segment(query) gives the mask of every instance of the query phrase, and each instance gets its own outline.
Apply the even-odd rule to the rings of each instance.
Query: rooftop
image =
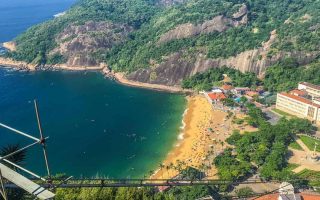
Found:
[[[317,90],[320,90],[320,86],[316,85],[306,82],[300,82],[299,84],[305,85],[305,86],[313,88]]]
[[[296,195],[300,195],[301,199],[304,200],[318,200],[320,199],[320,195],[312,194],[303,193],[299,193]],[[277,193],[273,194],[270,194],[262,196],[256,199],[257,200],[278,200],[279,194]]]
[[[290,95],[291,94],[298,96],[305,96],[307,93],[305,91],[297,89],[293,89],[295,90],[290,91]]]
[[[211,100],[219,100],[226,99],[226,96],[222,93],[218,92],[220,93],[213,92],[212,93],[208,93],[208,97],[209,96]]]
[[[223,90],[229,90],[233,89],[233,86],[231,85],[224,84],[222,87]]]
[[[236,87],[235,90],[250,90],[250,88],[248,87]]]
[[[222,93],[223,91],[219,88],[212,88],[211,92],[216,93]]]
[[[246,91],[246,95],[250,96],[251,97],[256,96],[254,95],[259,95],[259,92],[255,91]]]
[[[302,102],[303,103],[307,104],[320,108],[320,105],[313,103],[311,100],[298,96],[284,92],[281,92],[283,93],[279,93],[282,95],[295,100],[298,101]]]

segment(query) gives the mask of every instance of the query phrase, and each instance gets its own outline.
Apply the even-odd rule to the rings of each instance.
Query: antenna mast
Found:
[[[45,162],[48,176],[49,182],[51,178],[51,175],[48,162],[48,158],[46,148],[46,138],[43,137],[43,135],[41,123],[40,117],[39,115],[37,102],[38,101],[34,100],[34,103],[36,115],[37,119],[38,127],[40,135],[40,143],[42,146]]]
[[[1,163],[4,162],[19,169],[28,174],[41,180],[46,181],[49,185],[49,187],[52,187],[51,182],[51,175],[49,167],[46,146],[46,141],[49,137],[44,137],[43,134],[39,112],[38,106],[36,100],[34,100],[34,104],[37,121],[40,137],[39,139],[31,135],[1,123],[0,122],[0,127],[7,129],[15,133],[33,140],[34,142],[7,155],[0,155],[0,193],[4,200],[8,200],[4,179],[8,180],[16,185],[21,188],[41,199],[51,199],[56,195],[51,192],[40,186],[36,183],[28,179],[4,165]],[[36,145],[40,144],[42,147],[48,178],[47,180],[28,170],[6,159],[18,153]]]

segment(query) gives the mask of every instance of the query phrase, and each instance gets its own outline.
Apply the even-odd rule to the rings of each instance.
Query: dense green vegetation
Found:
[[[308,3],[308,9],[312,10],[312,14],[319,15],[316,11],[319,5],[312,6],[311,4],[316,4],[309,1],[288,0],[284,1],[280,0],[264,1],[260,0],[252,1],[241,0],[239,1],[203,0],[199,1],[191,0],[185,4],[165,10],[156,15],[149,23],[142,27],[142,29],[134,34],[134,39],[127,42],[127,43],[111,52],[108,57],[110,64],[117,70],[129,70],[148,66],[149,60],[161,61],[163,56],[182,50],[186,50],[187,56],[194,56],[199,51],[206,54],[210,58],[227,57],[232,56],[249,49],[253,49],[261,46],[261,42],[266,41],[269,37],[271,31],[282,26],[285,20],[291,17],[293,12],[297,18],[292,19],[298,25],[299,21],[298,16],[302,16],[305,14],[300,9],[305,7]],[[241,3],[245,3],[249,8],[249,22],[247,26],[233,28],[223,33],[202,34],[192,38],[177,40],[162,44],[156,44],[160,35],[180,24],[188,22],[198,24],[217,15],[222,14],[229,17],[231,13],[235,12]],[[303,37],[303,31],[294,26],[291,33],[287,33],[285,29],[280,29],[281,39],[273,48],[272,52],[276,52],[280,50],[288,50],[285,45],[291,38],[290,34],[292,34]],[[313,43],[309,40],[305,40],[304,48],[309,49],[310,46],[319,47],[319,40]],[[319,36],[317,32],[309,35],[316,41]],[[308,23],[309,25],[316,24],[316,20]]]
[[[245,161],[236,159],[236,156],[232,154],[232,149],[226,149],[223,154],[220,155],[215,158],[214,163],[217,168],[218,168],[219,172],[219,176],[221,179],[230,181],[230,182],[238,180],[243,180],[246,176],[250,174],[251,166],[251,164]]]
[[[148,21],[154,14],[158,8],[150,1],[140,0],[124,0],[120,1],[116,0],[80,0],[77,4],[72,7],[65,15],[32,27],[30,28],[24,33],[18,36],[15,40],[17,44],[17,52],[7,54],[14,59],[42,64],[45,63],[56,63],[63,62],[64,60],[61,55],[49,55],[49,53],[53,48],[57,46],[55,38],[64,28],[71,24],[82,24],[88,21],[112,21],[116,23],[123,23],[138,28],[144,23]]]
[[[320,44],[319,35],[320,37],[319,26],[320,17],[319,12],[320,6],[318,2],[314,1],[301,1],[296,4],[296,0],[290,5],[289,5],[291,12],[290,16],[284,25],[283,25],[278,28],[279,40],[273,45],[275,50],[285,50],[289,51],[296,50],[318,51]]]
[[[309,185],[313,186],[314,187],[319,187],[320,185],[320,172],[306,169],[303,170],[297,174],[298,177],[304,179],[308,179],[312,181],[309,181]],[[320,189],[316,190],[319,191],[319,190]]]
[[[110,51],[94,53],[90,56],[105,61],[116,71],[123,71],[130,72],[140,68],[145,68],[149,66],[151,61],[158,63],[162,62],[167,56],[175,52],[180,52],[185,60],[194,63],[196,55],[200,53],[209,58],[230,57],[247,50],[260,47],[262,42],[268,40],[271,30],[277,30],[278,37],[267,56],[271,56],[280,51],[319,51],[320,45],[320,17],[319,13],[320,7],[319,1],[300,0],[190,0],[183,4],[165,8],[156,5],[157,0],[81,0],[63,16],[32,27],[15,39],[18,51],[5,54],[6,56],[31,63],[48,64],[63,63],[67,59],[62,55],[49,53],[57,46],[56,37],[69,25],[74,24],[79,25],[89,21],[109,21],[126,24],[133,27],[135,31],[130,34],[126,42],[113,47]],[[247,104],[248,114],[247,123],[260,129],[256,132],[241,135],[236,130],[227,142],[234,147],[226,150],[213,161],[219,171],[220,178],[231,181],[242,180],[257,171],[263,178],[285,180],[296,176],[290,172],[286,157],[289,145],[297,149],[299,147],[293,141],[293,136],[298,133],[309,133],[314,130],[308,121],[294,118],[289,120],[283,119],[276,125],[270,125],[261,110],[252,105]],[[262,85],[268,90],[273,92],[289,90],[296,87],[299,81],[306,81],[320,85],[320,62],[315,62],[306,67],[300,67],[295,59],[289,58],[281,61],[267,69],[264,80],[259,80],[254,73],[243,73],[226,67],[213,69],[186,79],[182,83],[182,87],[198,90],[208,90],[220,84],[225,73],[231,78],[233,87],[254,87]],[[154,188],[84,189],[57,189],[57,199],[193,199],[207,195],[218,196],[216,188],[208,187],[175,187],[164,193],[157,193]],[[221,33],[201,34],[190,38],[180,39],[164,43],[158,43],[159,38],[165,33],[181,24],[187,23],[200,24],[220,14],[231,18],[233,13],[237,12],[242,3],[248,6],[248,25],[235,27]],[[180,174],[185,178],[200,179],[203,175],[195,169],[189,168]],[[309,148],[313,149],[314,143],[313,139],[301,137]],[[224,103],[228,105],[233,105],[229,98]],[[251,191],[240,191],[244,193]]]
[[[287,91],[297,87],[298,82],[305,81],[316,84],[320,84],[320,62],[315,62],[305,67],[299,67],[299,65],[295,59],[290,59],[288,58],[271,67],[268,68],[265,77],[263,81],[265,88],[271,91]]]
[[[286,180],[296,176],[287,169],[288,165],[287,160],[288,146],[293,140],[295,134],[303,132],[308,133],[312,132],[314,129],[312,125],[309,121],[302,119],[297,119],[297,118],[289,120],[283,118],[275,125],[270,125],[264,118],[264,116],[261,110],[249,104],[248,109],[249,109],[248,113],[249,117],[247,120],[253,122],[259,129],[258,131],[241,135],[236,130],[233,134],[227,141],[229,144],[234,145],[234,149],[228,149],[222,154],[217,157],[214,162],[218,169],[220,178],[233,181],[237,180],[241,180],[256,170],[263,178],[268,179]]]
[[[165,192],[161,193],[157,192],[156,188],[97,188],[89,189],[91,188],[83,189],[85,188],[79,189],[58,189],[56,193],[57,194],[56,198],[57,200],[72,199],[84,200],[91,199],[101,199],[119,200],[130,199],[134,200],[135,199],[148,200],[152,199],[159,200],[177,200],[194,199],[210,195],[220,198],[215,188],[207,186],[195,186],[191,187],[174,187]]]
[[[217,86],[221,85],[221,82],[224,78],[224,74],[228,75],[228,77],[230,77],[232,81],[232,85],[238,87],[253,87],[259,85],[260,82],[254,73],[241,73],[240,71],[233,69],[225,67],[221,67],[223,68],[215,68],[211,69],[206,72],[202,73],[198,73],[191,77],[184,80],[183,79],[182,86],[184,88],[191,88],[197,90],[210,90],[213,86]]]
[[[81,0],[70,9],[65,15],[33,27],[15,39],[18,45],[17,52],[6,55],[19,60],[38,63],[57,63],[66,61],[61,54],[53,55],[48,53],[57,46],[55,38],[68,24],[82,24],[87,21],[110,21],[127,24],[135,28],[134,32],[130,34],[127,41],[123,44],[113,47],[111,51],[92,53],[93,58],[105,60],[115,71],[131,71],[149,66],[150,60],[161,62],[164,56],[167,56],[174,52],[182,52],[183,56],[193,61],[198,53],[204,54],[209,58],[227,57],[235,55],[246,50],[259,47],[263,41],[267,40],[272,30],[276,29],[280,39],[273,45],[269,55],[282,51],[303,50],[310,51],[319,50],[319,2],[306,0],[273,0],[269,1],[259,0],[189,0],[182,4],[165,8],[157,6],[157,0]],[[194,37],[175,40],[165,43],[159,44],[158,41],[161,35],[181,24],[187,23],[200,24],[216,16],[221,15],[231,18],[233,14],[238,11],[242,4],[246,4],[248,8],[248,24],[244,26],[234,27],[222,33],[201,34]]]

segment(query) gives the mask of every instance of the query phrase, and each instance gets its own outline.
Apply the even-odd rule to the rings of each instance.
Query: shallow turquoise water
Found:
[[[105,78],[100,73],[66,72],[41,72],[31,73],[11,72],[0,68],[0,122],[7,124],[36,136],[38,135],[32,100],[38,98],[45,136],[51,136],[48,142],[49,160],[50,166],[53,173],[65,173],[69,175],[91,177],[97,175],[121,178],[128,177],[141,177],[151,169],[155,169],[164,158],[175,142],[181,125],[182,115],[185,105],[184,96],[122,86]],[[55,14],[65,10],[75,1],[71,0],[0,0],[0,42],[10,40],[30,26],[50,18]],[[33,171],[44,174],[45,170],[42,154],[39,148],[34,148],[28,152],[27,167]],[[0,128],[0,146],[10,143],[26,144],[27,140]]]

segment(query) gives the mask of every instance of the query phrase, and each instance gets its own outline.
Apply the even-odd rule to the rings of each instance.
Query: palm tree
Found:
[[[182,169],[183,162],[179,160],[177,160],[177,168],[176,169],[178,170],[179,174],[181,173]]]
[[[201,173],[200,172],[201,176],[200,179],[204,178],[202,176],[202,174],[205,174],[205,164],[203,163],[201,163],[200,168],[199,166]]]
[[[161,162],[159,165],[161,173],[161,179],[163,179],[163,170],[161,170],[165,167],[164,166]]]
[[[18,165],[23,165],[26,158],[26,150],[23,150],[7,158],[7,160],[8,160]],[[20,145],[18,144],[11,144],[6,146],[5,146],[0,149],[0,156],[5,156],[10,154],[20,149]],[[13,167],[15,170],[17,169]]]
[[[155,173],[153,172],[155,171],[151,170],[149,172],[150,177]]]
[[[174,165],[172,161],[171,163],[170,161],[169,168],[173,170],[174,169]]]
[[[170,165],[168,165],[164,167],[166,167],[166,168],[168,179],[169,177],[169,173]]]

